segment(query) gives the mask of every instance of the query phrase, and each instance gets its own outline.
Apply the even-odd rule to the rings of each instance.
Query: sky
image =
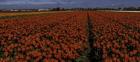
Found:
[[[58,7],[72,8],[75,7],[73,8],[78,7],[90,8],[95,7],[126,7],[130,6],[139,7],[140,5],[140,0],[0,0],[0,9],[20,9],[24,8],[22,9],[27,8],[27,9],[34,8],[43,8],[41,9],[45,8]]]

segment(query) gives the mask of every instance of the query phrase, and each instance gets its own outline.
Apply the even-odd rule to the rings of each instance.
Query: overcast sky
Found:
[[[0,0],[0,9],[15,8],[40,8],[55,7],[59,7],[57,6],[64,7],[117,7],[132,6],[140,6],[140,0]]]

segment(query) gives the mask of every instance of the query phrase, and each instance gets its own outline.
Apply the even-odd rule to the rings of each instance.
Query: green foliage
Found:
[[[4,55],[4,53],[2,49],[4,48],[1,46],[0,47],[0,57],[1,59]]]
[[[53,40],[53,37],[50,35],[43,35],[39,38],[42,40],[51,40],[49,41]]]
[[[124,60],[123,56],[122,58],[121,56],[119,60],[122,62],[124,62],[123,58]]]
[[[82,56],[78,58],[74,61],[77,62],[83,62],[86,57],[87,56]]]
[[[134,50],[134,47],[133,46],[128,44],[127,46],[126,46],[128,51],[130,51]]]
[[[45,37],[49,40],[52,40],[53,38],[53,37],[49,35]]]
[[[140,53],[139,51],[136,55],[136,56],[140,57]]]
[[[113,52],[111,48],[108,49],[108,54],[111,55],[112,55]]]

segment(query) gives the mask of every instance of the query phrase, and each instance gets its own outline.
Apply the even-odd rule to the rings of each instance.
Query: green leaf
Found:
[[[0,57],[1,59],[4,55],[4,51],[2,50],[3,48],[4,47],[0,46]]]
[[[135,55],[139,57],[140,57],[140,52]]]

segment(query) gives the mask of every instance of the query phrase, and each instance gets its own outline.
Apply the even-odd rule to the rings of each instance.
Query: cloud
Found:
[[[20,4],[25,4],[30,0],[0,0],[0,5],[7,5]]]
[[[79,0],[74,0],[76,1],[72,0],[0,0],[0,5],[7,5],[20,4],[28,4],[39,5],[43,4],[41,5],[48,4],[70,4],[77,3],[75,2]]]
[[[131,6],[129,5],[134,6],[140,6],[140,0],[0,0],[0,7],[4,6],[5,5],[10,5],[8,6],[13,5],[21,6],[21,8],[25,6],[26,5],[27,6],[28,5],[33,6],[37,6],[37,5],[41,7],[42,5],[42,7],[46,6],[44,7],[48,6],[49,7],[51,5],[57,7],[55,6],[68,7],[114,7],[127,6]]]
[[[37,5],[42,5],[53,4],[58,4],[55,2],[31,2],[28,4]]]

